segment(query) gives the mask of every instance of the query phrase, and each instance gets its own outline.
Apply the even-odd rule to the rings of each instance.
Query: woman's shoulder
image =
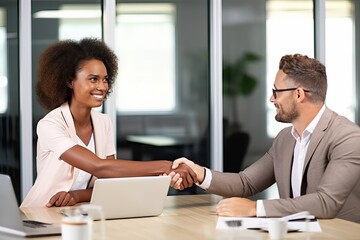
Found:
[[[67,114],[62,111],[62,106],[60,106],[56,108],[47,113],[45,116],[38,121],[37,126],[38,128],[41,127],[47,128],[56,126],[60,126],[64,127],[64,125],[67,125],[66,115]]]
[[[96,110],[92,110],[91,113],[91,117],[93,118],[97,118],[103,120],[110,120],[110,116],[108,114],[100,112]]]
[[[96,110],[92,110],[91,113],[91,117],[94,125],[102,125],[107,126],[111,125],[112,127],[112,123],[109,115],[105,113],[102,113]]]
[[[44,121],[54,119],[60,118],[61,116],[61,112],[60,107],[58,107],[54,109],[47,113],[44,117],[40,119],[40,121]]]

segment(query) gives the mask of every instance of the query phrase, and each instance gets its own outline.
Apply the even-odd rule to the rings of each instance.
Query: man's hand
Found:
[[[61,191],[61,192],[56,193],[49,201],[46,205],[46,207],[50,207],[54,206],[58,207],[63,206],[72,206],[76,204],[79,200],[79,196],[75,193],[70,191],[70,192]]]
[[[172,182],[176,182],[178,184],[173,184],[172,186],[176,185],[177,186],[180,188],[176,188],[182,190],[185,188],[190,187],[194,184],[193,183],[198,181],[197,176],[197,175],[193,170],[192,168],[185,164],[182,164],[172,171],[176,173],[175,174],[173,178],[172,177]],[[177,174],[180,176],[178,179],[175,178]],[[173,181],[174,178],[175,181]]]
[[[184,157],[176,159],[173,163],[172,168],[172,169],[176,169],[180,166],[184,165],[185,164],[189,166],[196,174],[197,180],[198,183],[202,183],[205,177],[205,168],[196,164],[190,160]]]
[[[216,207],[216,212],[219,216],[234,217],[252,217],[256,216],[256,201],[248,200],[250,199],[235,197],[231,197],[233,198],[227,198],[220,201]]]

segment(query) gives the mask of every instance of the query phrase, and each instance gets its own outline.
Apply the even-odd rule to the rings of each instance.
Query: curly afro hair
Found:
[[[101,40],[93,38],[85,38],[79,41],[71,40],[66,40],[60,41],[48,47],[42,54],[39,61],[38,78],[36,86],[36,94],[41,105],[49,111],[70,100],[72,91],[68,86],[71,80],[76,77],[76,72],[84,61],[95,59],[99,60],[103,62],[107,70],[109,91],[107,93],[106,97],[112,92],[112,88],[116,78],[118,69],[117,58],[113,51]]]

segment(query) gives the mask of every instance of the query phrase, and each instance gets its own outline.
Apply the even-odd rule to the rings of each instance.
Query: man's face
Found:
[[[280,69],[276,75],[274,85],[273,94],[270,99],[270,100],[274,105],[276,109],[276,114],[275,119],[279,122],[288,123],[292,123],[299,115],[296,103],[296,86],[293,85],[292,82],[286,79],[286,74]]]

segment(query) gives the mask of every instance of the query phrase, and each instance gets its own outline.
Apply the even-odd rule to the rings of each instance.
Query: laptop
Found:
[[[169,188],[170,182],[171,180],[169,176],[148,176],[144,177],[111,178],[98,179],[95,181],[90,203],[90,204],[97,205],[102,207],[105,219],[131,218],[138,217],[144,217],[157,216],[161,214],[164,208],[165,202]]]
[[[29,220],[22,221],[21,214],[17,201],[11,180],[9,176],[4,174],[0,174],[0,234],[4,233],[8,234],[21,236],[26,237],[49,236],[54,235],[61,235],[61,226],[53,226],[52,224]]]

